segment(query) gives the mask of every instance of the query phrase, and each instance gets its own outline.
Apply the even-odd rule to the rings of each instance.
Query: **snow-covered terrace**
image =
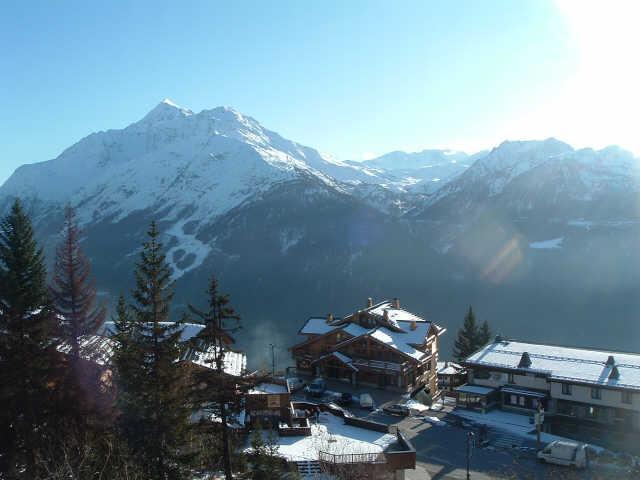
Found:
[[[287,387],[283,385],[272,383],[261,383],[252,388],[248,393],[251,394],[281,394],[288,393]]]
[[[320,413],[318,424],[311,424],[311,436],[289,437],[278,437],[278,454],[290,462],[309,461],[317,461],[321,452],[333,455],[354,454],[378,454],[383,452],[397,441],[396,435],[378,432],[344,424],[344,420],[327,412]]]
[[[489,344],[466,359],[465,363],[473,365],[503,368],[525,371],[530,371],[547,375],[550,380],[588,383],[603,386],[640,390],[640,354],[625,353],[539,344],[510,341],[500,341]],[[529,367],[518,367],[524,352],[528,353],[531,363]],[[617,379],[614,371],[614,367],[617,371]]]

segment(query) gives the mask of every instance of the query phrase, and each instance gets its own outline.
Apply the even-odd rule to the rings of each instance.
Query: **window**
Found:
[[[513,373],[509,373],[508,376],[508,383],[513,384],[515,383],[515,377]]]
[[[632,392],[626,391],[622,391],[621,394],[621,399],[622,403],[628,404],[632,404]]]
[[[562,386],[562,394],[567,395],[572,395],[572,388],[571,384],[563,383]]]
[[[599,388],[594,388],[591,388],[591,398],[594,399],[601,399],[601,389]]]

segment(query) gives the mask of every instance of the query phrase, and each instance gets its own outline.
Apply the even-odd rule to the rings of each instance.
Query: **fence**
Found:
[[[382,464],[386,463],[386,456],[382,453],[359,453],[335,454],[319,451],[319,460],[321,463],[338,464]]]

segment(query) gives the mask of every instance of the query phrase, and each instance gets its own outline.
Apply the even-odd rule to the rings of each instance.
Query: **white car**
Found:
[[[585,468],[587,459],[587,445],[568,441],[553,441],[537,454],[539,460],[549,463],[566,466],[574,466],[578,468]]]

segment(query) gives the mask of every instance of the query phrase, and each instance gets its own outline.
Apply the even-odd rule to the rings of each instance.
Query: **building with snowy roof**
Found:
[[[571,426],[575,432],[578,427],[592,437],[591,441],[602,440],[598,437],[615,431],[619,438],[624,438],[625,434],[640,434],[640,354],[540,344],[502,339],[498,336],[495,340],[470,356],[462,364],[468,368],[468,384],[457,388],[460,401],[473,408],[487,409],[493,403],[503,409],[530,415],[540,408],[545,409],[545,421],[554,433],[560,433]]]
[[[364,385],[408,391],[424,385],[431,395],[437,394],[437,382],[436,367],[438,351],[438,339],[446,330],[431,321],[401,308],[398,299],[386,300],[376,304],[369,298],[365,307],[339,319],[329,315],[325,317],[310,317],[297,333],[307,338],[290,348],[299,373],[342,380],[355,386]]]

